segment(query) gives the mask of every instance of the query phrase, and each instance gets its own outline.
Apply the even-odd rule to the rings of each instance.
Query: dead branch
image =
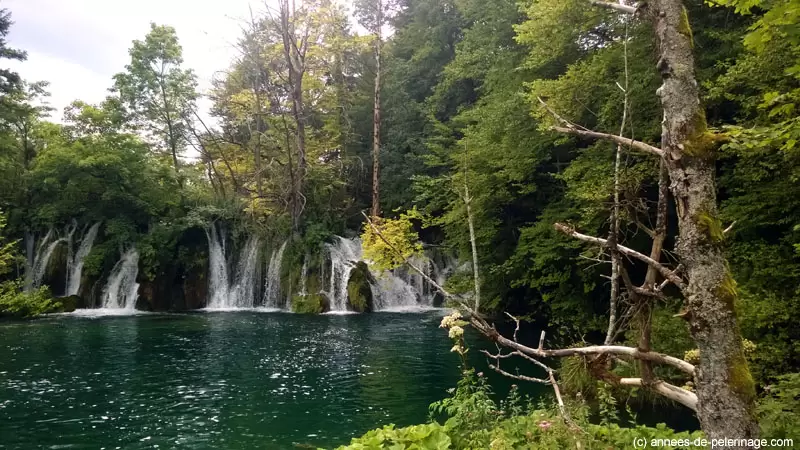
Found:
[[[728,227],[724,229],[723,234],[726,234],[730,232],[733,228],[736,223],[735,219]]]
[[[610,9],[628,14],[634,14],[638,11],[636,7],[626,5],[618,3],[607,2],[602,0],[590,0],[590,4],[598,7]]]
[[[617,245],[617,248],[621,253],[639,260],[653,267],[661,273],[664,278],[670,281],[683,290],[686,284],[671,270],[649,257],[625,246]],[[579,233],[572,227],[559,223],[553,225],[557,230],[567,235],[583,241],[593,243],[602,246],[608,246],[608,240],[590,236]]]
[[[563,133],[570,134],[589,139],[600,140],[605,140],[637,150],[660,157],[663,156],[663,151],[658,148],[637,140],[626,138],[611,134],[576,128],[564,127],[551,127],[552,130]]]
[[[687,390],[660,380],[654,380],[646,384],[642,378],[620,378],[619,384],[625,386],[644,387],[653,391],[665,397],[683,405],[697,412],[697,404],[698,400],[696,394]]]
[[[695,372],[695,366],[681,359],[656,352],[643,352],[633,347],[610,345],[600,345],[547,350],[529,347],[507,338],[502,335],[492,326],[482,319],[472,315],[469,321],[483,334],[501,345],[533,357],[544,358],[578,356],[601,355],[606,354],[630,357],[634,359],[646,360],[661,364],[672,366],[685,373],[693,376]]]
[[[552,130],[563,133],[570,134],[590,139],[597,139],[609,141],[624,146],[661,157],[664,153],[660,148],[632,139],[624,138],[623,136],[593,131],[572,122],[564,118],[551,108],[547,104],[541,97],[537,97],[539,102],[562,126],[557,126],[551,127]]]

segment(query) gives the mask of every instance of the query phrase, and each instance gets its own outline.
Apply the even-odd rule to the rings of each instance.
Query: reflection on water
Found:
[[[350,437],[385,423],[404,425],[426,421],[428,404],[442,398],[458,378],[457,358],[449,353],[450,343],[438,324],[443,311],[414,314],[381,313],[377,314],[305,316],[267,313],[243,312],[115,317],[56,317],[30,323],[0,325],[0,448],[56,447],[61,448],[292,448],[294,444],[330,446],[348,442]]]

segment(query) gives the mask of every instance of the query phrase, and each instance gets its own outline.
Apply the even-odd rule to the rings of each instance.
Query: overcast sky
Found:
[[[98,103],[105,98],[114,74],[122,71],[129,60],[128,50],[135,39],[143,39],[149,30],[151,22],[175,27],[184,52],[185,65],[197,72],[201,92],[208,90],[214,72],[226,69],[235,54],[233,45],[240,34],[241,20],[249,17],[249,5],[256,12],[263,10],[263,0],[0,0],[0,7],[10,9],[13,22],[8,39],[12,47],[28,51],[28,60],[24,62],[3,62],[29,81],[49,80],[52,96],[49,101],[56,110],[52,115],[55,120],[60,120],[62,109],[74,100],[79,99],[89,103]]]

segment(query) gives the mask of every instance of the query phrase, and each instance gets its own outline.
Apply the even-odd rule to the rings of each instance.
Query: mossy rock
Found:
[[[60,312],[72,312],[76,310],[78,306],[83,304],[82,298],[76,295],[71,295],[73,296],[68,296],[58,299],[61,305],[60,309],[59,307]]]
[[[372,276],[366,263],[359,261],[351,272],[347,285],[348,299],[348,309],[358,312],[368,312],[373,310],[373,300],[371,286],[372,281]]]
[[[316,293],[318,294],[311,294],[303,295],[297,294],[292,296],[292,311],[301,314],[319,314],[328,311],[330,307],[328,299],[322,294]]]

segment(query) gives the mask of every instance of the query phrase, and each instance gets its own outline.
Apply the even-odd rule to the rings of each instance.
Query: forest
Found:
[[[636,439],[737,439],[714,449],[778,448],[780,439],[800,439],[800,51],[800,0],[654,0],[643,2],[581,0],[280,0],[255,7],[232,51],[235,57],[206,93],[198,88],[197,75],[184,64],[178,29],[154,22],[148,34],[131,43],[129,64],[110,80],[107,100],[93,105],[77,99],[62,112],[48,107],[48,80],[25,80],[9,69],[0,69],[0,314],[12,322],[96,307],[176,312],[215,307],[267,306],[301,313],[368,312],[405,304],[396,288],[374,288],[389,271],[419,295],[409,302],[454,308],[441,321],[464,374],[450,397],[432,405],[430,422],[404,427],[379,423],[345,448],[495,448],[632,448]],[[482,369],[521,384],[545,385],[545,396],[529,401],[515,388],[501,401]],[[694,425],[684,427],[636,421],[642,404],[697,417]],[[13,9],[0,12],[0,59],[25,61],[25,50],[10,47],[6,38],[14,33]],[[491,345],[468,349],[465,333]],[[709,445],[670,445],[662,448],[713,448]],[[200,99],[209,99],[211,111],[200,110]]]

